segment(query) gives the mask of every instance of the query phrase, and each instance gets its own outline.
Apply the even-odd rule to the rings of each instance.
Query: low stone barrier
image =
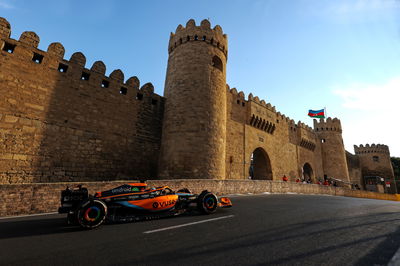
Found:
[[[147,180],[148,186],[153,187],[167,185],[176,190],[183,188],[187,188],[196,194],[206,189],[220,195],[239,194],[245,194],[250,193],[257,194],[265,192],[275,193],[321,194],[352,197],[399,201],[400,194],[385,194],[337,187],[325,186],[313,184],[305,184],[279,181],[257,180],[200,180],[186,179],[184,180]],[[111,181],[109,182],[87,182],[55,183],[12,184],[0,185],[0,217],[9,216],[40,213],[53,212],[57,211],[60,201],[60,191],[64,189],[68,186],[74,186],[81,184],[88,188],[90,195],[97,191],[102,191],[110,189],[120,185],[135,181]]]

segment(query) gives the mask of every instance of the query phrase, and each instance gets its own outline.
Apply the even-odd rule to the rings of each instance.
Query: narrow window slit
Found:
[[[101,85],[102,88],[108,88],[109,86],[109,81],[105,80],[102,80]]]
[[[3,51],[5,51],[9,53],[13,53],[15,49],[16,45],[8,43],[9,42],[5,42],[3,47]]]
[[[86,72],[82,72],[81,79],[82,80],[88,81],[90,77],[90,74]]]
[[[62,73],[66,73],[68,69],[68,65],[67,65],[60,63],[58,67],[58,71]]]
[[[37,53],[34,53],[32,59],[32,61],[38,64],[41,64],[43,60],[44,56]]]
[[[127,93],[127,88],[123,87],[121,87],[120,90],[120,94],[126,95]]]

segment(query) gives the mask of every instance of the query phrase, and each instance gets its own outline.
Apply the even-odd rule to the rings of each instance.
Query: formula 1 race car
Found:
[[[196,211],[205,214],[210,214],[215,212],[218,207],[226,208],[232,206],[230,199],[222,196],[219,200],[216,195],[206,190],[203,191],[199,194],[193,194],[187,189],[182,189],[175,192],[167,186],[152,188],[148,188],[146,183],[140,183],[131,183],[122,185],[113,189],[101,192],[96,192],[93,196],[89,194],[87,189],[81,186],[73,188],[68,187],[61,192],[61,206],[58,211],[60,213],[68,213],[67,218],[68,224],[79,225],[84,228],[94,228],[100,226],[104,221],[115,222],[122,222],[146,220],[165,217],[174,216],[192,211]]]

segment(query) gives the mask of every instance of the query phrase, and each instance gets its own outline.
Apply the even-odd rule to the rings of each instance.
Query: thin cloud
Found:
[[[14,7],[14,6],[4,1],[0,1],[0,9],[13,9]]]
[[[341,118],[344,140],[350,146],[346,147],[350,152],[352,149],[351,145],[355,144],[380,143],[388,145],[392,156],[400,156],[400,144],[398,137],[400,130],[400,123],[397,122],[397,117],[400,113],[400,106],[398,102],[400,98],[400,77],[396,77],[379,84],[364,84],[362,83],[338,86],[333,89],[333,93],[341,98],[341,104],[343,115]]]
[[[330,6],[330,11],[334,13],[343,15],[344,14],[349,14],[353,15],[356,13],[374,13],[384,11],[392,10],[395,8],[399,8],[399,1],[393,0],[358,0],[354,1],[335,1],[333,5]]]
[[[305,1],[309,4],[307,13],[316,16],[331,20],[340,23],[358,22],[362,21],[385,20],[392,19],[398,17],[400,10],[400,0],[336,0],[334,1],[321,1],[316,4],[312,0],[313,6],[310,1]]]
[[[343,101],[343,107],[351,109],[355,109],[367,111],[398,111],[398,101],[400,97],[400,77],[396,77],[382,84],[364,84],[360,83],[347,85],[347,86],[336,87],[333,91],[333,93],[339,96]]]

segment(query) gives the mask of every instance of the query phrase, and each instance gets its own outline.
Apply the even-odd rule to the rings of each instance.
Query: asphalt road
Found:
[[[395,202],[327,196],[286,194],[279,195],[236,196],[232,198],[234,207],[230,209],[223,209],[212,215],[183,216],[143,222],[107,225],[94,230],[82,230],[78,228],[65,226],[65,217],[57,214],[33,217],[0,219],[0,265],[7,265],[183,265],[386,265],[400,246],[400,203]]]

